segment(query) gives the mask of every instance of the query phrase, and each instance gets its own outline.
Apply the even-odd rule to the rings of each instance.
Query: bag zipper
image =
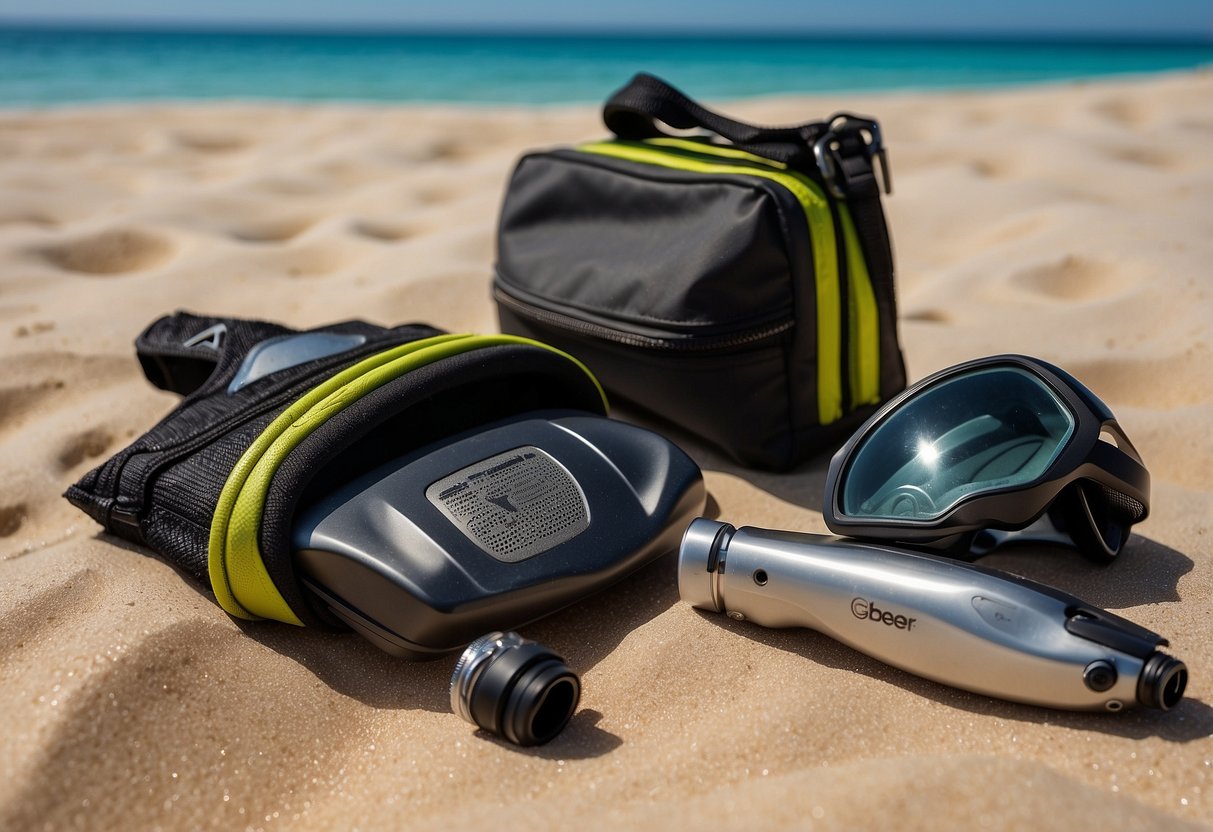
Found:
[[[840,335],[843,346],[841,353],[841,374],[846,390],[845,408],[848,412],[860,406],[877,404],[880,399],[880,343],[878,314],[871,277],[862,259],[866,257],[847,206],[834,197],[828,197],[836,234],[836,251],[841,299]],[[689,138],[664,137],[645,140],[643,144],[656,146],[694,155],[729,159],[739,164],[777,170],[808,182],[820,183],[818,170],[804,171],[735,147],[714,144]]]
[[[569,333],[631,347],[663,351],[692,352],[714,352],[734,349],[774,338],[793,329],[796,322],[790,318],[754,327],[740,332],[706,336],[692,334],[670,337],[649,336],[586,321],[567,314],[538,308],[514,297],[499,285],[493,288],[494,299],[521,316]]]

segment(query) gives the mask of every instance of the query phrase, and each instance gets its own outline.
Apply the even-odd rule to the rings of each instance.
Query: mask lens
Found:
[[[995,367],[960,375],[936,384],[905,401],[857,446],[841,481],[843,514],[851,517],[926,520],[936,519],[963,498],[973,494],[1025,485],[1037,479],[1052,463],[1074,431],[1074,417],[1053,391],[1034,375],[1014,367]]]

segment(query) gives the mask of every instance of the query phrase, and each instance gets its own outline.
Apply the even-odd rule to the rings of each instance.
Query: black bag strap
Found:
[[[629,139],[653,138],[665,135],[656,122],[660,122],[676,129],[705,129],[755,154],[797,167],[813,167],[812,145],[820,135],[830,128],[827,122],[815,121],[797,125],[771,127],[754,125],[729,118],[702,106],[663,80],[646,73],[637,73],[629,83],[611,95],[603,109],[604,124],[620,138]]]
[[[833,195],[840,198],[867,199],[879,195],[873,159],[881,161],[885,191],[891,191],[888,168],[878,123],[874,119],[838,112],[828,119],[787,126],[759,126],[729,118],[704,107],[663,80],[646,73],[637,73],[629,83],[611,95],[603,109],[603,122],[615,135],[623,139],[636,140],[666,136],[659,123],[680,130],[700,128],[711,132],[744,150],[802,170],[818,170]]]
[[[892,259],[891,242],[880,198],[881,189],[873,163],[874,156],[880,160],[885,193],[892,192],[887,157],[882,146],[873,154],[866,148],[861,134],[857,131],[835,131],[833,140],[824,149],[827,168],[833,172],[833,177],[827,177],[827,184],[834,183],[831,188],[835,196],[844,197],[847,201],[870,273],[874,275],[892,275],[894,267]]]

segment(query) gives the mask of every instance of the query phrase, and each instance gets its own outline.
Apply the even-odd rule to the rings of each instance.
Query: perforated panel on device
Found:
[[[458,528],[488,554],[500,561],[510,563],[525,560],[573,538],[589,526],[589,513],[584,493],[565,468],[543,450],[533,446],[524,446],[487,458],[436,481],[426,489],[426,497]]]

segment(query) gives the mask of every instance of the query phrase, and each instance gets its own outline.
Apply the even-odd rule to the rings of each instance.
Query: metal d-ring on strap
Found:
[[[844,112],[839,112],[830,117],[828,129],[817,137],[813,144],[813,154],[818,168],[831,194],[838,198],[846,198],[848,194],[844,185],[845,177],[843,170],[842,147],[841,139],[848,134],[855,134],[863,144],[863,154],[873,167],[879,162],[884,193],[891,194],[891,175],[886,150],[883,144],[879,123],[872,119]]]

